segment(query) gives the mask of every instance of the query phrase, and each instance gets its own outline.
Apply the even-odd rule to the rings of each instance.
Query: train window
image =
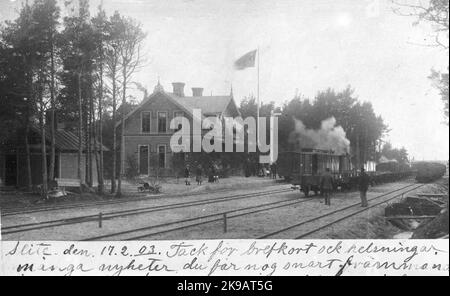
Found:
[[[318,173],[318,169],[319,169],[318,165],[319,159],[318,161],[318,156],[317,154],[313,154],[311,159],[312,165],[311,164],[312,172],[310,172],[314,175],[316,175]]]
[[[339,173],[339,156],[332,156],[332,171],[335,173]]]
[[[306,167],[310,164],[307,164],[307,156],[304,154],[302,154],[302,164],[303,164],[301,173],[304,174],[308,171],[308,167]]]
[[[304,171],[303,169],[304,174],[311,174],[312,172],[312,155],[310,154],[304,154],[304,167],[303,165]]]

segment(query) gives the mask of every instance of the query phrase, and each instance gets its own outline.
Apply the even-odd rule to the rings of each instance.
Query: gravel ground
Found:
[[[282,185],[278,185],[261,187],[256,190],[253,188],[237,190],[212,192],[207,194],[183,196],[174,196],[170,197],[162,196],[136,201],[131,200],[123,203],[95,205],[91,205],[80,208],[72,208],[38,212],[26,214],[18,214],[10,216],[6,216],[2,217],[2,223],[3,227],[20,224],[29,223],[33,223],[52,220],[73,218],[88,215],[97,215],[101,212],[104,214],[111,212],[118,211],[136,209],[141,209],[146,207],[161,206],[192,201],[200,201],[208,199],[222,197],[239,194],[246,194],[271,190],[286,189],[291,186],[284,184]]]
[[[117,218],[112,220],[108,220],[103,222],[102,228],[98,228],[98,222],[94,221],[58,227],[47,228],[20,233],[8,234],[2,235],[2,240],[79,240],[93,236],[97,236],[124,230],[131,229],[193,217],[255,205],[262,203],[286,200],[294,200],[299,198],[300,194],[297,192],[289,192],[286,194],[259,196],[206,205],[160,211],[132,216]],[[7,216],[2,219],[2,226],[5,227],[18,224],[31,223],[60,219],[66,219],[83,215],[98,214],[100,210],[104,213],[116,210],[137,209],[141,209],[144,207],[165,205],[182,202],[202,200],[232,195],[244,194],[284,189],[290,188],[290,185],[284,184],[285,185],[268,186],[257,190],[253,189],[242,189],[224,193],[214,193],[198,196],[177,197],[168,199],[148,200],[123,204],[106,205],[84,209],[71,209],[10,216]]]
[[[371,211],[366,214],[362,214],[341,222],[337,224],[332,228],[324,230],[315,234],[313,238],[326,239],[388,239],[396,237],[400,238],[403,233],[408,239],[410,234],[394,226],[384,218],[384,207],[380,207],[375,210]],[[446,186],[434,183],[426,185],[410,193],[409,196],[413,196],[422,193],[443,193],[447,194],[446,200],[448,204],[448,177],[444,178],[437,182],[440,183],[446,183]]]
[[[227,233],[223,233],[223,223],[219,222],[193,228],[190,228],[188,232],[184,231],[175,231],[167,234],[148,237],[150,239],[176,239],[182,237],[185,239],[236,239],[255,238],[303,221],[307,220],[360,201],[359,192],[350,192],[348,193],[339,193],[334,196],[330,207],[324,205],[323,200],[318,198],[311,201],[287,207],[236,218],[228,220],[228,226]],[[404,182],[399,182],[378,186],[371,189],[368,193],[368,199],[378,196],[382,193],[401,188],[412,183]],[[301,228],[300,233],[297,228],[292,230],[270,238],[279,238],[291,239],[304,232],[310,230],[319,224],[313,222]],[[370,216],[374,210],[369,210],[363,215]],[[310,238],[322,238],[322,236],[315,235]]]
[[[219,180],[221,181],[213,184],[205,182],[200,186],[195,184],[195,182],[191,182],[192,186],[186,186],[183,179],[168,178],[161,181],[160,185],[162,186],[160,194],[139,193],[137,190],[138,185],[128,181],[123,181],[122,190],[124,198],[131,200],[135,199],[150,198],[161,196],[165,196],[185,194],[192,194],[208,192],[213,192],[219,190],[235,189],[256,188],[274,185],[282,181],[280,179],[274,180],[268,178],[252,177],[247,178],[241,177],[230,177]],[[96,202],[111,199],[115,199],[113,195],[107,193],[103,196],[90,193],[85,193],[81,196],[78,194],[70,194],[65,198],[61,198],[47,203],[43,202],[37,194],[33,194],[20,191],[0,191],[0,209],[6,209],[23,208],[30,209],[49,206],[54,206],[79,204],[81,202],[87,204],[90,202]],[[110,185],[105,184],[105,192],[109,191]]]
[[[325,206],[320,197],[309,199],[302,198],[298,190],[293,192],[248,198],[206,205],[167,210],[108,220],[103,222],[102,228],[98,228],[98,222],[88,222],[72,225],[48,228],[21,233],[3,235],[3,240],[78,240],[144,227],[195,217],[274,202],[281,201],[303,201],[296,204],[276,209],[229,219],[227,233],[223,233],[223,222],[217,222],[144,238],[152,240],[157,239],[209,239],[226,238],[230,239],[247,238],[254,238],[299,222],[343,207],[359,201],[359,192],[339,193],[333,196],[331,207]],[[3,219],[3,226],[36,221],[43,221],[97,213],[101,210],[103,212],[168,204],[179,202],[255,192],[255,189],[239,189],[224,193],[213,193],[201,196],[192,196],[143,201],[81,209],[37,213],[30,215],[10,216]],[[381,185],[373,188],[369,191],[368,198],[411,184],[411,182],[400,182]],[[263,187],[257,190],[262,191],[291,188],[288,184]],[[134,236],[151,233],[168,228],[157,228],[140,232],[133,233]],[[296,232],[290,232],[285,236],[281,236],[276,238],[295,238]],[[108,240],[116,240],[125,239],[131,236],[104,238]],[[369,218],[377,209],[368,211],[362,215]],[[313,238],[327,238],[322,233],[316,233]],[[338,231],[339,224],[331,229],[332,234]],[[180,226],[174,225],[169,228]]]

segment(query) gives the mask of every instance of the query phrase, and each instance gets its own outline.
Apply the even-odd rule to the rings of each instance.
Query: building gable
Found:
[[[170,128],[170,122],[175,116],[177,112],[183,112],[183,115],[189,118],[191,116],[187,110],[162,92],[158,92],[151,95],[147,98],[136,108],[126,116],[125,125],[126,134],[154,134],[158,133],[158,112],[165,113],[167,117],[167,133],[171,133]],[[142,116],[146,116],[150,115],[150,131],[148,132],[142,130]]]
[[[231,99],[222,115],[224,117],[230,117],[235,118],[241,116],[239,109],[236,104],[233,97]]]

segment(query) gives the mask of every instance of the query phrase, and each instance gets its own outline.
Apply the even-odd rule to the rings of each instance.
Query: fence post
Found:
[[[223,221],[224,233],[228,232],[227,231],[227,213],[224,213],[223,216]]]
[[[99,218],[98,222],[99,224],[99,228],[102,228],[102,212],[99,213]]]

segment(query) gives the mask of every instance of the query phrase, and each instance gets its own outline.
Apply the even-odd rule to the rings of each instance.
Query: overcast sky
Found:
[[[148,35],[144,45],[149,59],[148,65],[134,78],[152,91],[159,77],[166,90],[171,90],[171,81],[181,81],[187,83],[185,93],[190,94],[190,87],[205,87],[205,94],[228,94],[232,84],[235,97],[238,102],[245,96],[256,93],[256,69],[233,71],[233,62],[243,54],[260,47],[260,94],[263,101],[274,101],[280,105],[298,93],[311,98],[319,91],[329,87],[340,90],[351,84],[360,100],[372,102],[376,112],[382,116],[391,129],[388,140],[395,146],[403,146],[417,159],[448,159],[449,151],[448,127],[443,124],[442,103],[438,94],[427,77],[432,69],[447,70],[448,58],[440,49],[417,45],[431,40],[429,27],[425,25],[412,26],[415,19],[397,16],[392,12],[390,0],[285,0],[273,1],[251,0],[173,0],[169,1],[139,0],[103,0],[104,7],[109,14],[117,10],[140,21]],[[22,0],[0,0],[0,20],[15,18]],[[100,0],[91,0],[91,6],[94,11]]]

